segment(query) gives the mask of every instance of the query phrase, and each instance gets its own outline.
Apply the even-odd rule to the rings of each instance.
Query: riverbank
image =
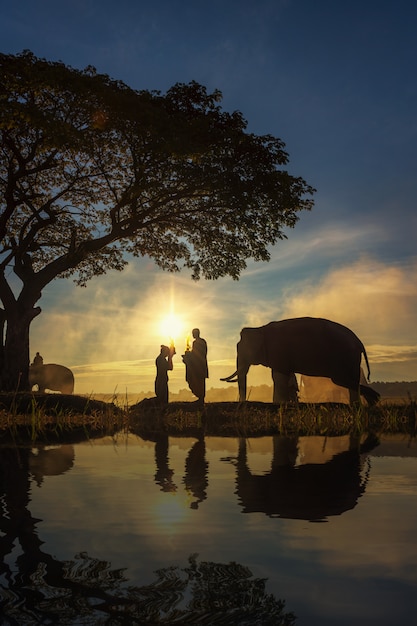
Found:
[[[148,439],[154,439],[162,435],[199,437],[210,436],[257,437],[275,435],[325,435],[332,436],[355,432],[403,432],[415,437],[417,430],[417,404],[413,402],[382,403],[372,407],[363,406],[355,407],[339,404],[295,404],[280,406],[264,402],[208,402],[202,408],[197,402],[173,402],[164,407],[159,407],[151,401],[138,403],[132,406],[124,406],[118,403],[117,398],[107,402],[84,396],[57,394],[25,393],[1,393],[0,398],[0,443],[51,444],[79,441],[114,434],[121,431],[133,433]]]

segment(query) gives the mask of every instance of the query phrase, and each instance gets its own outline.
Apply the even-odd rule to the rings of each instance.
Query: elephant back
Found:
[[[38,366],[30,366],[29,371],[29,381],[31,388],[36,384],[41,392],[45,391],[47,389],[51,391],[58,391],[64,394],[72,394],[74,390],[74,376],[72,371],[65,366],[57,364],[51,363]]]
[[[356,388],[359,384],[361,354],[365,352],[364,346],[357,336],[348,328],[336,322],[320,318],[303,317],[272,322],[264,327],[267,338],[265,345],[268,364],[277,371],[287,374],[294,372],[311,376],[320,376],[332,379],[334,383],[349,388]]]

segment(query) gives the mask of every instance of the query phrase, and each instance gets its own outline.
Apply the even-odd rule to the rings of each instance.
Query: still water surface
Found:
[[[88,577],[88,567],[105,562],[100,574],[102,580],[118,577],[114,572],[122,569],[128,585],[141,586],[155,582],[155,572],[173,566],[186,569],[190,555],[214,564],[235,562],[248,568],[255,579],[267,579],[265,592],[285,601],[285,610],[294,612],[297,626],[417,624],[417,443],[403,434],[357,441],[349,437],[268,437],[248,439],[209,437],[199,440],[192,438],[162,438],[157,441],[145,441],[135,435],[121,435],[78,444],[32,449],[1,448],[1,484],[0,543],[2,555],[0,593],[3,624],[53,623],[53,619],[36,622],[39,603],[57,593],[63,564],[74,578]],[[105,623],[106,614],[98,610],[90,622],[68,617],[67,623]]]

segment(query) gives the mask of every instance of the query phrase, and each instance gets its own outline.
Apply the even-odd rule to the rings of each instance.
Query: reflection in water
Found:
[[[200,503],[206,499],[207,495],[206,491],[208,484],[208,464],[205,457],[206,453],[206,448],[204,437],[201,437],[193,444],[188,453],[185,463],[185,474],[182,481],[188,495],[187,500],[190,501],[190,508],[197,509]],[[173,480],[174,471],[169,467],[169,440],[168,435],[163,434],[155,438],[155,460],[156,464],[155,483],[161,487],[161,491],[165,492],[172,493],[177,491],[177,486]]]
[[[54,476],[62,474],[72,468],[74,464],[75,454],[73,445],[60,445],[62,446],[47,449],[45,446],[39,446],[31,451],[29,458],[29,467],[30,471],[39,487],[42,484],[44,476]]]
[[[161,487],[161,491],[168,492],[175,492],[177,488],[172,479],[174,472],[173,470],[169,468],[169,459],[168,455],[169,447],[169,442],[168,435],[162,434],[156,438],[155,445],[155,461],[156,465],[155,482]]]
[[[361,455],[370,450],[375,444],[375,439],[369,438],[362,444],[356,439],[349,436],[347,449],[340,451],[325,463],[308,463],[305,457],[303,465],[296,465],[300,458],[300,442],[298,437],[273,436],[273,454],[270,472],[260,475],[252,473],[248,464],[246,439],[240,438],[238,456],[236,460],[236,491],[244,513],[262,512],[269,516],[314,521],[324,521],[328,516],[339,515],[346,511],[355,507],[358,499],[366,491],[367,473],[363,473]],[[327,438],[316,438],[320,442]]]
[[[112,570],[110,562],[91,558],[85,553],[77,554],[72,561],[61,561],[41,549],[43,543],[38,535],[37,526],[42,520],[33,518],[28,508],[31,466],[33,466],[32,452],[28,449],[2,449],[0,457],[1,484],[0,551],[2,558],[0,574],[0,613],[3,624],[90,624],[94,623],[137,624],[207,623],[214,624],[279,624],[290,626],[296,622],[293,613],[284,613],[284,602],[265,592],[265,580],[252,577],[250,569],[236,563],[197,562],[196,557],[190,557],[188,567],[169,566],[158,570],[156,580],[149,585],[138,587],[130,586],[123,570]],[[8,564],[6,558],[11,555],[18,542],[20,549],[14,563]],[[40,480],[42,463],[36,463],[37,480]],[[51,458],[59,458],[59,447]],[[62,450],[62,454],[65,458],[69,450]],[[49,465],[44,463],[47,472],[51,471]]]
[[[260,475],[252,472],[248,463],[246,438],[239,439],[238,457],[230,460],[236,465],[236,492],[244,513],[262,512],[269,516],[314,521],[321,521],[330,516],[339,515],[355,507],[366,487],[367,474],[364,470],[364,455],[376,445],[377,440],[370,435],[361,443],[360,438],[348,435],[337,437],[300,437],[272,436],[272,458],[270,472]],[[200,437],[191,447],[186,458],[183,482],[192,509],[197,509],[207,496],[209,464],[206,460],[206,446],[204,437]],[[174,471],[169,467],[169,439],[166,434],[155,439],[156,482],[165,493],[177,492],[177,486],[173,480]]]
[[[415,616],[414,537],[417,484],[415,443],[404,441],[401,448],[382,443],[376,450],[399,458],[379,459],[370,451],[376,442],[349,437],[263,437],[253,441],[230,438],[154,438],[152,445],[132,436],[126,449],[112,441],[38,449],[0,448],[0,624],[129,624],[140,623],[279,624],[277,601],[264,590],[286,597],[303,624],[383,624],[410,623]],[[198,551],[202,561],[186,563],[186,556]],[[298,520],[328,520],[329,524],[307,524]],[[249,570],[233,562],[246,563],[258,578],[251,578]],[[223,611],[218,620],[211,617],[216,610]],[[372,457],[372,476],[367,475]]]
[[[190,507],[194,509],[198,508],[199,504],[207,498],[206,490],[208,485],[208,464],[205,457],[206,449],[204,438],[201,438],[194,443],[188,454],[185,464],[185,474],[183,481],[188,492],[195,500],[191,502]]]

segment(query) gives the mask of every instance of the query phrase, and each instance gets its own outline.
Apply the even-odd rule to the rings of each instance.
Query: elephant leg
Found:
[[[356,389],[349,389],[349,399],[350,405],[360,405],[360,396],[359,387]]]
[[[240,372],[238,374],[238,381],[239,397],[239,401],[241,402],[245,402],[246,400],[247,388],[247,369],[246,371]]]
[[[292,467],[295,465],[298,453],[298,438],[296,437],[279,436],[275,435],[273,438],[273,456],[271,466],[271,472],[281,467],[288,466]]]
[[[289,382],[289,376],[281,373],[275,370],[272,370],[272,376],[274,385],[273,396],[273,403],[278,404],[288,402],[290,401]]]
[[[374,406],[378,402],[380,398],[380,394],[370,387],[366,385],[362,384],[360,386],[360,394],[364,397],[366,401],[369,406]]]

